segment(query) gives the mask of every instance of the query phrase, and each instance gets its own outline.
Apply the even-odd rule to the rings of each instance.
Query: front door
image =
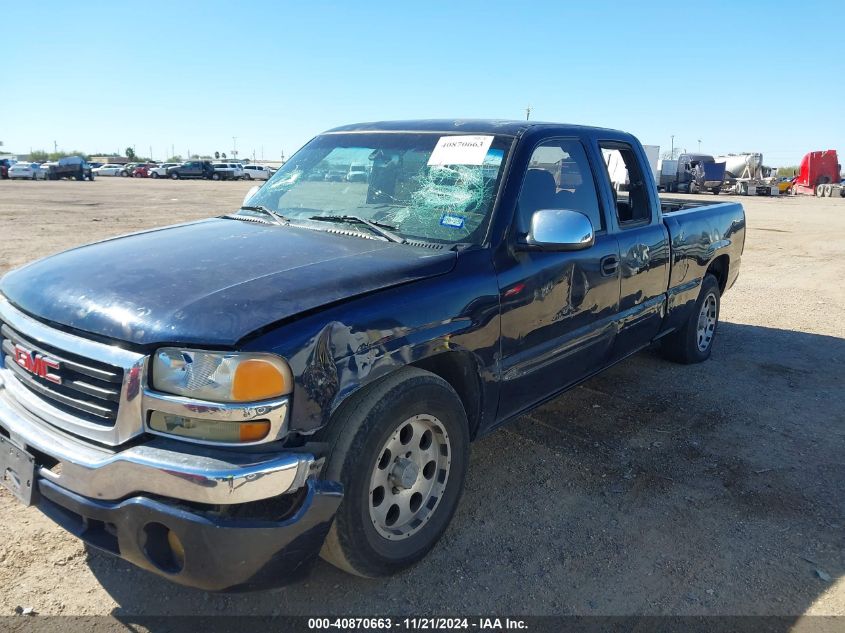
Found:
[[[553,395],[606,364],[613,344],[619,297],[619,253],[616,238],[608,231],[584,148],[578,140],[564,139],[545,142],[534,150],[523,183],[515,215],[512,240],[527,233],[533,213],[542,208],[574,209],[589,217],[596,233],[594,245],[584,250],[567,252],[513,251],[497,262],[501,310],[501,383],[499,419],[504,419]]]

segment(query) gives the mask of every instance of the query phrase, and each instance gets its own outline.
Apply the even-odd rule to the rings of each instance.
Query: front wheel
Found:
[[[172,180],[178,180],[180,177],[178,173],[177,172],[173,172],[170,176]]]
[[[461,496],[469,458],[469,438],[467,418],[460,399],[448,383],[433,374],[414,368],[404,368],[365,389],[343,404],[330,425],[327,440],[330,448],[324,477],[341,482],[344,488],[344,497],[321,552],[322,557],[343,570],[365,577],[385,576],[409,567],[425,556],[446,530]]]
[[[250,174],[246,173],[242,176],[242,179],[247,180],[251,180],[252,178]]]
[[[211,175],[211,179],[217,181],[219,181],[221,178],[220,174],[215,172]]]
[[[151,176],[153,179],[157,179],[160,177],[158,173],[157,172],[153,172],[152,171]]]
[[[709,358],[717,329],[720,307],[720,288],[716,277],[711,274],[706,274],[703,280],[698,300],[686,324],[680,329],[666,336],[661,339],[661,351],[667,359],[686,364],[702,362]]]

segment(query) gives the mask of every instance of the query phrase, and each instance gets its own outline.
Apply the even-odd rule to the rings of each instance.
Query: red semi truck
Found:
[[[818,197],[845,197],[845,188],[841,183],[841,167],[835,150],[826,150],[824,151],[814,151],[807,154],[802,159],[797,177],[793,182],[792,193],[797,194],[814,195]]]

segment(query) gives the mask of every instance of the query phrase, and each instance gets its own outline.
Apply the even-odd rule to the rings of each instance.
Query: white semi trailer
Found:
[[[758,152],[750,152],[748,153],[730,154],[716,157],[717,161],[725,163],[726,178],[724,188],[727,192],[742,195],[775,196],[779,195],[777,183],[774,179],[767,177],[763,163],[763,154]]]

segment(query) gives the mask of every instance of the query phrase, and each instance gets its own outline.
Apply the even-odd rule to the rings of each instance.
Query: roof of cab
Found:
[[[420,120],[404,120],[369,122],[346,125],[327,130],[325,134],[353,132],[426,132],[476,134],[496,134],[516,136],[530,128],[541,127],[564,129],[574,134],[592,132],[600,130],[611,131],[604,128],[549,122],[514,120],[471,119],[424,119]]]

